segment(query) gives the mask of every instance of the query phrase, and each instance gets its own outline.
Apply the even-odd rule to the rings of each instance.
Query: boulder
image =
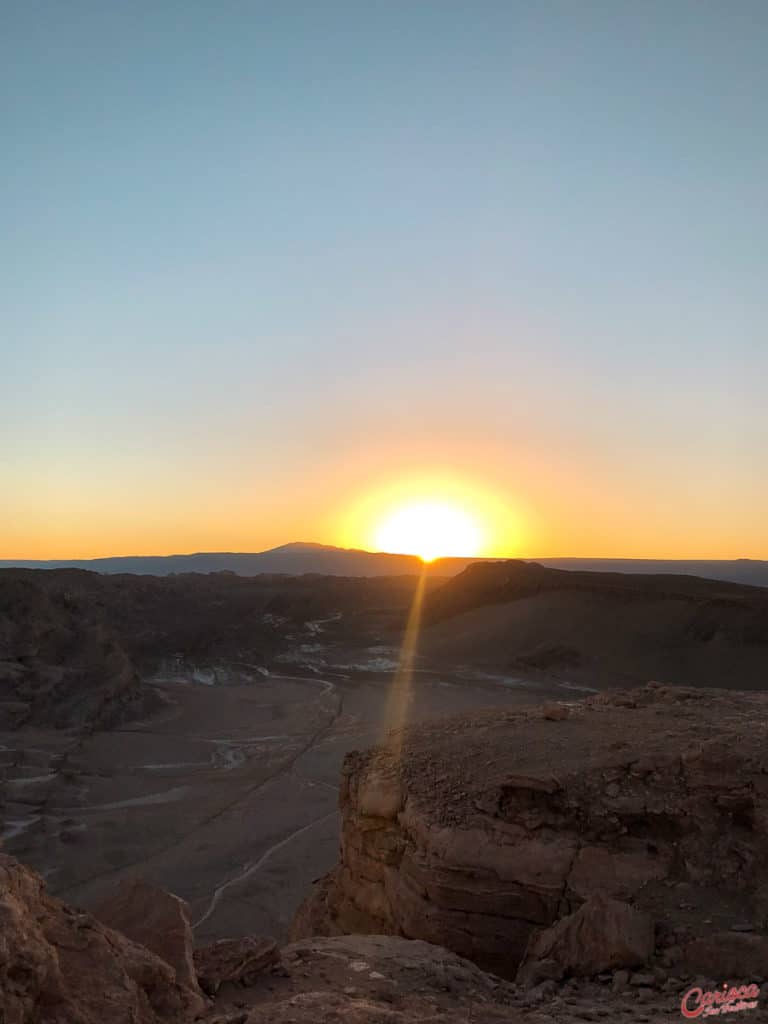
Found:
[[[193,959],[194,939],[187,904],[177,896],[141,880],[133,879],[122,882],[112,896],[95,909],[94,913],[103,923],[149,949],[173,968],[177,981],[203,1000]]]
[[[194,950],[194,966],[200,986],[204,992],[214,997],[224,982],[251,984],[257,975],[279,960],[279,955],[276,942],[271,938],[244,937],[240,939],[224,940]]]
[[[570,713],[568,707],[560,703],[549,701],[542,706],[542,717],[547,720],[552,721],[560,721],[568,718]]]
[[[596,894],[576,912],[563,918],[534,937],[530,945],[522,971],[528,964],[554,961],[566,973],[579,976],[596,974],[618,968],[636,967],[646,963],[654,951],[654,924],[649,916],[624,903]]]

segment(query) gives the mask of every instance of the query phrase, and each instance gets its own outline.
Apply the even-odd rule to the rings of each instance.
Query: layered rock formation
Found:
[[[308,939],[277,949],[271,940],[248,937],[194,950],[175,897],[153,890],[161,909],[151,914],[151,927],[141,927],[139,911],[150,889],[134,885],[137,914],[126,905],[127,888],[117,892],[111,914],[140,930],[162,957],[85,914],[47,896],[41,879],[8,857],[0,858],[0,1019],[3,1024],[217,1024],[433,1024],[565,1024],[609,1018],[616,1024],[639,1024],[678,1019],[681,997],[694,1009],[726,997],[714,981],[667,978],[660,984],[659,973],[616,971],[592,980],[531,980],[528,987],[507,983],[442,947],[394,936],[356,935]],[[559,923],[536,951],[550,956],[562,953],[576,959],[616,938],[598,928],[608,907],[626,950],[646,941],[644,934],[624,927],[636,911],[595,895],[572,918]],[[759,984],[730,988],[733,999],[748,992],[754,1021],[765,1019]],[[193,962],[200,984],[216,1000],[204,1000],[194,994],[188,968]],[[553,960],[538,964],[545,974]]]
[[[637,930],[654,929],[650,948],[647,931],[631,947],[693,972],[712,968],[712,933],[735,935],[750,950],[749,969],[768,974],[766,898],[768,891],[768,695],[668,688],[653,684],[639,690],[601,695],[568,707],[565,718],[538,707],[519,712],[490,712],[414,727],[392,746],[346,757],[341,798],[343,821],[339,867],[319,883],[294,919],[293,936],[366,932],[395,934],[441,944],[499,974],[514,977],[529,948],[547,960],[573,945],[546,931],[593,899],[626,905]],[[619,966],[615,948],[601,950],[595,944],[557,965],[555,973],[593,973]],[[576,925],[586,943],[600,928]]]

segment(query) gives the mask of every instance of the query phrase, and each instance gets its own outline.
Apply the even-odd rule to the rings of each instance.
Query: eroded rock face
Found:
[[[144,716],[161,707],[162,703],[156,692],[142,685],[136,668],[111,630],[94,618],[90,607],[70,585],[58,585],[44,574],[5,574],[0,575],[0,690],[4,699],[0,702],[0,727],[9,729],[27,725],[51,726],[59,728],[109,728],[123,721]],[[73,581],[87,573],[72,574]]]
[[[678,977],[659,985],[657,972],[642,974],[621,970],[594,980],[546,980],[526,989],[493,976],[444,948],[395,936],[361,935],[311,938],[277,950],[271,940],[245,939],[226,941],[195,951],[202,977],[215,976],[221,982],[214,1001],[200,1009],[187,987],[178,985],[175,971],[159,957],[89,916],[46,896],[41,879],[8,857],[0,861],[0,1019],[3,1024],[194,1024],[355,1024],[468,1024],[575,1024],[579,1021],[609,1018],[617,1024],[678,1019],[681,996],[692,984]],[[762,938],[744,932],[731,951],[759,955]],[[590,900],[591,907],[610,902],[599,897]]]
[[[292,936],[368,932],[403,935],[443,945],[497,973],[513,977],[533,937],[598,895],[619,901],[651,917],[660,943],[684,925],[688,942],[747,919],[759,931],[764,928],[764,908],[759,898],[768,882],[768,695],[671,688],[651,684],[636,691],[605,693],[573,705],[564,719],[535,707],[519,712],[489,712],[422,725],[404,733],[399,761],[384,747],[347,756],[340,799],[343,817],[340,865],[317,886],[295,917]]]
[[[100,923],[88,913],[79,912],[46,894],[43,880],[11,858],[0,854],[0,1002],[3,1024],[62,1024],[69,1021],[84,1024],[177,1024],[191,1020],[197,1008],[187,989],[177,983],[173,969],[153,953]]]
[[[93,911],[95,916],[106,925],[153,952],[172,967],[177,981],[194,993],[201,1009],[205,1004],[199,987],[193,956],[194,941],[187,904],[179,897],[139,879],[131,879],[121,883],[113,895]]]

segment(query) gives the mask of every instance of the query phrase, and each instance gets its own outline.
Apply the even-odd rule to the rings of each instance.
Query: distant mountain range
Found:
[[[0,560],[0,568],[20,567],[38,569],[74,568],[109,574],[134,574],[164,576],[172,574],[230,572],[242,576],[252,576],[266,573],[295,575],[314,574],[354,577],[408,575],[421,572],[423,564],[416,556],[372,552],[311,543],[290,543],[265,551],[252,553],[210,552],[163,556],[127,556],[80,560]],[[527,559],[551,568],[591,572],[612,572],[654,574],[684,574],[731,582],[768,587],[768,561],[747,559],[727,560],[685,560],[543,558]],[[431,576],[455,576],[473,563],[500,561],[504,559],[442,558],[426,565],[426,573]]]

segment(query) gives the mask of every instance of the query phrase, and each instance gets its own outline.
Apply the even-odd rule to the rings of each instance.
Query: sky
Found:
[[[257,550],[298,539],[370,547],[384,515],[409,500],[449,500],[481,524],[484,555],[768,558],[768,339],[768,190],[768,6],[761,0],[503,0],[362,0],[336,2],[7,0],[0,7],[0,310],[0,558],[69,558],[211,550]]]

